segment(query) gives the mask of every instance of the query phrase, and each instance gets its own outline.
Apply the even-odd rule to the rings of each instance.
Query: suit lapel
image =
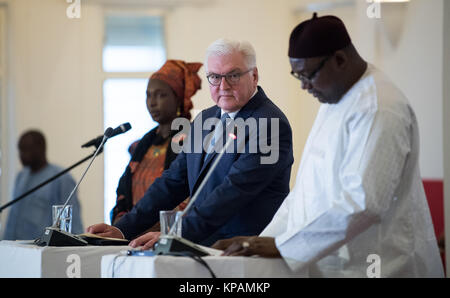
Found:
[[[210,164],[217,153],[215,151],[209,155],[205,161],[203,162],[204,157],[206,153],[202,149],[203,153],[201,154],[196,154],[195,167],[195,172],[200,168],[196,176],[196,181],[192,189],[194,194],[199,184],[202,180],[202,178],[205,174]],[[235,119],[239,118],[246,119],[250,117],[253,113],[262,103],[266,97],[264,91],[258,86],[258,91],[255,95],[238,113],[235,118]],[[212,112],[209,117],[215,117],[220,119],[221,113],[220,107],[219,109],[218,107],[214,115]],[[211,131],[207,131],[202,130],[202,143],[206,137]],[[206,119],[209,115],[205,115],[206,118],[202,120],[202,125]]]
[[[266,96],[264,92],[261,87],[258,86],[258,91],[255,95],[238,113],[234,119],[241,118],[244,120],[248,119],[258,108],[263,103],[266,98]]]

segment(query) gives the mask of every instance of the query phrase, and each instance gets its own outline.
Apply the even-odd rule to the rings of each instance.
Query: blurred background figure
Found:
[[[171,148],[171,142],[181,142],[172,138],[178,131],[171,130],[171,123],[175,118],[180,117],[191,119],[190,111],[193,107],[191,98],[201,87],[201,80],[197,73],[202,65],[201,63],[189,63],[179,60],[168,60],[161,68],[150,77],[147,88],[147,108],[151,116],[159,125],[147,133],[141,140],[130,145],[129,151],[132,156],[131,160],[119,182],[117,190],[117,202],[111,213],[111,223],[113,224],[133,208],[142,197],[151,184],[168,168],[177,155]],[[175,208],[179,210],[184,209],[187,203],[187,199]],[[149,230],[159,232],[159,222]]]
[[[70,174],[65,174],[32,193],[23,199],[12,205],[7,221],[4,237],[7,240],[31,240],[40,237],[43,232],[44,228],[52,225],[52,205],[63,205],[72,191],[76,184]],[[18,174],[15,181],[14,194],[14,199],[62,171],[63,169],[58,166],[48,163],[46,156],[46,141],[44,136],[40,131],[34,130],[30,130],[23,133],[18,142],[18,148],[20,156],[20,160],[24,168]],[[84,232],[81,217],[81,209],[76,191],[68,204],[73,205],[72,222],[72,233],[77,234]]]

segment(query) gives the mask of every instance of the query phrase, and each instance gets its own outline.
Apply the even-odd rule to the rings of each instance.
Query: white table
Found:
[[[0,241],[0,278],[11,277],[52,277],[85,277],[98,278],[101,274],[101,257],[104,255],[125,251],[132,248],[125,246],[89,246],[67,247],[40,247],[33,244],[32,241]]]
[[[147,278],[153,277],[162,278],[208,278],[212,277],[208,269],[196,261],[189,257],[167,256],[129,256],[117,254],[102,256],[101,265],[101,277],[108,277]],[[294,273],[290,271],[284,260],[279,258],[241,257],[209,256],[202,258],[209,266],[217,278],[264,278],[307,277],[307,272],[300,272]]]

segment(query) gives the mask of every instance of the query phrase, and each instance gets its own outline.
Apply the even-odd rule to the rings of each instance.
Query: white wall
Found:
[[[0,100],[0,131],[1,135],[0,146],[1,153],[0,160],[0,165],[2,170],[0,176],[0,181],[1,185],[0,190],[0,204],[6,203],[6,200],[1,199],[11,197],[12,189],[9,182],[14,179],[14,175],[13,171],[7,171],[6,169],[15,167],[15,164],[14,160],[8,159],[9,153],[14,151],[15,146],[12,146],[12,140],[14,139],[10,133],[9,129],[15,125],[10,115],[14,114],[14,103],[8,94],[11,90],[9,87],[10,81],[8,74],[8,57],[9,53],[7,51],[8,37],[6,26],[8,21],[7,16],[7,7],[0,3]],[[1,232],[2,221],[0,221],[0,236]],[[4,209],[3,214],[7,214],[7,209]]]
[[[82,1],[81,19],[69,19],[66,15],[67,2],[61,0],[0,0],[8,5],[8,22],[10,41],[8,46],[12,97],[15,107],[11,134],[16,138],[24,129],[36,127],[44,131],[48,138],[48,152],[49,160],[64,167],[71,165],[92,152],[78,147],[87,140],[103,131],[101,54],[103,31],[103,7],[97,2]],[[308,1],[238,0],[216,0],[203,7],[191,6],[182,6],[165,11],[168,58],[173,58],[203,62],[205,49],[213,41],[220,37],[225,37],[248,40],[255,46],[260,76],[260,84],[269,96],[286,114],[290,121],[294,135],[295,162],[292,173],[291,187],[294,181],[304,144],[316,114],[318,103],[308,94],[300,90],[300,84],[289,75],[290,69],[287,57],[288,37],[294,26],[312,14],[298,9]],[[442,53],[443,19],[442,14],[443,0],[419,0],[410,2],[404,13],[392,10],[390,14],[385,10],[381,20],[368,19],[366,13],[367,5],[366,1],[357,1],[355,5],[324,11],[318,14],[334,13],[343,18],[355,44],[363,56],[387,72],[409,98],[418,116],[422,139],[421,156],[421,166],[424,177],[443,177],[442,160]],[[94,164],[80,188],[80,194],[85,225],[103,221],[103,160],[101,156]],[[404,24],[402,34],[395,48],[389,44],[389,40],[378,24],[391,14],[404,16]],[[195,109],[202,109],[212,105],[202,67],[203,88],[193,99]],[[20,169],[16,152],[10,152],[8,159],[14,159],[16,167],[6,169],[10,173]],[[78,180],[86,164],[71,172]]]
[[[8,27],[10,39],[9,47],[10,55],[9,63],[12,94],[11,95],[15,108],[13,117],[15,126],[10,128],[14,144],[22,131],[31,128],[40,128],[47,137],[49,161],[66,168],[90,154],[91,150],[81,149],[80,145],[103,131],[102,113],[101,70],[102,19],[101,10],[95,7],[83,6],[83,19],[69,19],[66,15],[67,2],[55,0],[30,1],[26,0],[6,1],[8,8]],[[103,162],[101,156],[92,167],[80,189],[79,193],[83,210],[83,219],[85,223],[102,221],[103,195]],[[7,156],[15,161],[16,167],[5,169],[9,172],[16,172],[20,167],[16,149]],[[87,163],[71,172],[77,181]],[[3,222],[6,217],[2,215]],[[2,198],[3,203],[7,200]]]
[[[419,0],[403,4],[382,5],[382,12],[381,19],[377,21],[376,32],[375,58],[373,62],[389,75],[411,102],[417,116],[421,141],[420,156],[421,173],[424,178],[443,179],[443,121],[442,117],[443,87],[442,73],[443,67],[443,0]],[[389,36],[397,37],[398,40],[389,39]]]

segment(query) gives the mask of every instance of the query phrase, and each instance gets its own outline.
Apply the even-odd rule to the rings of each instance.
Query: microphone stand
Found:
[[[95,146],[96,149],[95,152],[81,160],[73,165],[50,178],[16,198],[2,206],[0,206],[0,213],[6,208],[14,204],[22,199],[32,193],[61,176],[74,168],[88,160],[94,156],[103,152],[103,143],[107,140],[104,140],[104,134],[88,142],[81,146],[82,148],[86,147]],[[110,138],[128,131],[132,127],[128,122],[121,125],[114,129],[110,129],[108,138]]]
[[[235,130],[234,132],[228,134],[229,138],[225,145],[220,152],[214,161],[206,176],[205,176],[196,192],[184,210],[182,211],[181,216],[177,217],[175,221],[172,225],[167,235],[162,235],[157,243],[154,250],[156,255],[176,255],[182,253],[186,253],[190,255],[199,256],[206,256],[210,254],[192,242],[184,238],[175,235],[175,228],[177,224],[190,208],[198,197],[199,194],[204,187],[210,176],[218,164],[226,150],[233,142],[237,138]]]
[[[89,169],[96,157],[98,155],[107,139],[112,135],[113,129],[109,127],[105,132],[101,143],[93,155],[91,159],[89,164],[83,173],[82,176],[68,197],[64,204],[55,221],[52,226],[45,228],[43,235],[34,242],[40,246],[84,246],[89,245],[87,241],[81,237],[67,232],[60,229],[59,225],[59,221],[64,210],[70,200],[84,178]]]
[[[90,155],[84,158],[66,169],[58,173],[57,174],[38,185],[26,192],[14,199],[0,207],[0,213],[5,209],[10,206],[16,203],[24,198],[34,192],[51,182],[83,163],[91,158],[95,155],[95,152]],[[99,152],[99,154],[103,152],[102,148]],[[98,146],[95,147],[98,148]]]

